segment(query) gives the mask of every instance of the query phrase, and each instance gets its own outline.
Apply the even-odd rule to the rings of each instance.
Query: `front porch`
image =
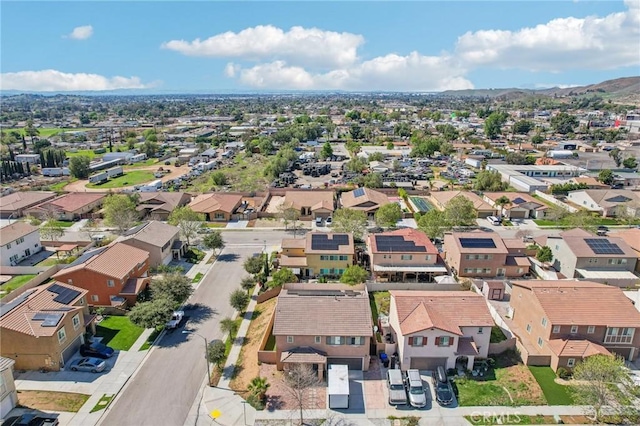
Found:
[[[285,371],[295,364],[308,364],[313,370],[317,372],[318,379],[324,380],[325,374],[327,367],[327,358],[326,353],[315,349],[311,347],[296,347],[298,348],[293,348],[287,351],[283,351],[280,358],[280,362],[278,366]]]
[[[188,244],[180,240],[175,240],[172,245],[171,249],[172,253],[172,256],[174,260],[181,260],[183,256],[184,256],[188,249]]]

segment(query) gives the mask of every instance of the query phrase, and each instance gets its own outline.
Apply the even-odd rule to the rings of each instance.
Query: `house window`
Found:
[[[567,361],[567,366],[570,367],[574,367],[575,363],[575,358],[569,358]]]
[[[431,261],[431,255],[426,255],[425,260],[427,261]]]
[[[526,329],[528,333],[531,333],[531,328],[532,330],[531,324],[527,324]]]
[[[225,214],[223,213],[215,213],[214,216],[215,219],[218,220],[224,220],[225,218]]]
[[[115,285],[114,280],[107,280],[107,286],[110,287],[114,287]]]
[[[321,344],[321,336],[315,336],[315,344]]]
[[[540,337],[539,337],[537,342],[539,347],[543,348],[542,347],[543,345],[543,339]]]
[[[326,340],[328,346],[329,345],[333,345],[335,346],[344,344],[344,337],[338,336],[328,336]]]
[[[14,255],[10,257],[10,261],[15,262],[13,263],[17,263],[17,262],[19,258],[19,256],[18,255]]]
[[[412,260],[412,255],[401,255],[401,260]]]
[[[410,346],[414,346],[415,347],[420,346],[424,346],[426,343],[426,339],[422,336],[415,336],[413,337],[409,337],[409,342],[408,342]]]
[[[571,327],[570,333],[572,334],[576,334],[578,331],[578,326],[574,325],[572,326]]]
[[[483,329],[484,328],[480,327],[478,329],[478,334],[483,334]]]
[[[320,258],[321,261],[325,261],[329,260],[329,256],[327,255],[321,255]]]
[[[605,343],[631,343],[633,339],[634,332],[634,328],[620,328],[614,327],[608,329],[604,340]]]
[[[364,345],[364,337],[359,336],[357,337],[348,337],[347,340],[347,345],[357,346],[361,346]]]
[[[627,259],[608,259],[608,264],[613,265],[620,265],[625,264],[627,263]]]
[[[11,243],[8,243],[6,246],[7,249],[11,249],[12,246]]]
[[[554,325],[552,331],[554,333],[559,333],[560,331],[560,326],[558,325]]]
[[[589,258],[589,263],[597,263],[598,259],[596,258]]]
[[[593,334],[595,331],[595,326],[588,326],[587,333],[588,334]]]
[[[74,329],[75,331],[80,325],[80,321],[79,314],[75,314],[77,315],[73,316],[72,321]]]
[[[59,330],[58,331],[57,335],[58,335],[59,344],[63,344],[66,339],[66,333],[64,327]]]
[[[99,300],[99,296],[97,295],[93,295],[92,294],[91,299],[93,302],[97,302]]]
[[[346,255],[340,255],[339,258],[340,261],[346,261],[348,260],[348,256]]]
[[[24,242],[24,238],[22,237],[16,240],[16,244],[18,245]]]
[[[544,316],[541,321],[542,326],[546,328],[547,322],[546,318]]]
[[[442,337],[437,338],[437,343],[436,341],[437,346],[444,347],[449,346],[451,345],[449,336],[440,336]]]
[[[287,336],[287,343],[294,343],[294,336]]]

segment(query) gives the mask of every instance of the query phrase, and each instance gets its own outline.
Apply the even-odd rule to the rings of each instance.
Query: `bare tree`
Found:
[[[45,209],[44,213],[42,218],[45,223],[40,228],[40,234],[42,239],[46,241],[56,241],[63,236],[65,232],[63,227],[59,224],[57,220],[59,216],[57,212],[51,207]]]
[[[285,225],[286,230],[289,222],[293,222],[294,231],[296,227],[296,222],[300,217],[300,211],[293,207],[291,203],[283,203],[278,206],[277,218],[278,217],[283,221]]]
[[[299,411],[300,419],[300,425],[304,425],[304,409],[310,408],[310,392],[312,388],[320,385],[320,381],[315,371],[307,364],[294,364],[292,368],[284,372],[285,376],[285,390],[293,399],[296,407]]]

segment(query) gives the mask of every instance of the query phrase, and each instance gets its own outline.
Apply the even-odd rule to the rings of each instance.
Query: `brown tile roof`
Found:
[[[295,286],[305,290],[297,290],[283,289],[278,297],[273,328],[273,335],[310,336],[372,336],[372,319],[368,296],[365,290],[354,290],[350,287],[337,284],[325,285],[313,284]],[[352,290],[351,296],[344,291]]]
[[[380,206],[391,203],[390,202],[386,194],[364,187],[351,191],[342,193],[341,198],[341,203],[342,207],[357,210],[369,211],[378,209]],[[356,191],[362,192],[362,195],[358,197],[355,196]],[[371,203],[374,205],[366,206],[361,206],[366,203]]]
[[[626,243],[623,239],[612,237],[599,237],[590,235],[588,236],[564,236],[563,239],[567,246],[574,254],[577,258],[592,257],[608,258],[627,257],[636,257],[637,255]],[[623,254],[598,254],[593,251],[586,242],[585,239],[593,239],[602,241],[606,241],[612,244],[616,244],[623,252]]]
[[[237,194],[219,193],[210,193],[206,194],[202,194],[195,197],[188,205],[196,212],[201,213],[212,213],[218,211],[220,211],[231,214],[240,203],[242,199],[242,195]]]
[[[568,357],[583,358],[599,354],[608,355],[612,354],[606,348],[596,343],[582,339],[553,339],[548,342],[549,347],[558,357]]]
[[[297,257],[292,257],[285,255],[281,255],[279,259],[279,265],[283,267],[307,267],[307,258],[303,256]]]
[[[528,267],[532,264],[527,256],[507,256],[506,261],[506,265],[509,266],[526,266]]]
[[[158,210],[170,212],[176,208],[186,204],[190,201],[191,198],[189,194],[178,192],[161,192],[157,193],[149,192],[142,192],[138,201],[139,203],[137,210],[142,210],[147,209],[151,211],[155,211]]]
[[[60,327],[43,327],[41,320],[33,320],[34,315],[39,312],[46,313],[55,313],[62,314],[62,319],[58,324],[62,323],[67,315],[74,315],[83,309],[81,306],[74,306],[74,304],[88,293],[87,290],[59,282],[46,284],[25,292],[27,298],[0,318],[0,328],[13,330],[25,334],[33,336],[53,336]],[[78,292],[78,296],[66,304],[61,303],[54,301],[58,294],[47,290],[55,284]]]
[[[25,191],[27,192],[15,192],[11,194],[0,197],[0,211],[9,212],[20,210],[33,206],[47,200],[52,199],[57,195],[53,192]]]
[[[107,194],[103,193],[89,192],[73,192],[61,196],[55,199],[48,201],[36,206],[36,208],[43,209],[49,209],[60,210],[65,212],[72,213],[88,205],[96,202],[105,198]]]
[[[126,240],[131,239],[137,240],[157,247],[162,247],[179,233],[179,228],[159,221],[150,221],[135,233],[124,239],[126,245]]]
[[[349,254],[353,255],[355,251],[353,236],[352,234],[331,233],[311,232],[306,234],[305,239],[306,240],[305,251],[306,254],[321,254],[325,253],[332,254]],[[338,245],[337,250],[323,249],[312,249],[312,241],[313,235],[326,235],[329,241],[331,241],[335,235],[347,235],[348,243],[344,245]]]
[[[512,281],[512,285],[530,289],[533,297],[537,299],[552,325],[585,325],[623,327],[640,327],[640,313],[635,308],[630,299],[626,297],[620,288],[588,281],[566,280],[555,280],[539,281],[529,280],[527,281]]]
[[[132,278],[127,280],[124,286],[120,292],[120,295],[136,295],[140,293],[151,281],[151,277],[146,277],[142,278]]]
[[[518,207],[519,204],[526,203],[532,203],[537,205],[536,210],[543,210],[549,208],[546,204],[528,194],[519,192],[487,192],[483,195],[495,202],[498,199],[503,196],[507,197],[512,203],[504,206],[504,208],[508,210]],[[515,202],[519,199],[523,201],[520,202]]]
[[[403,335],[415,333],[426,329],[435,328],[455,334],[462,335],[461,327],[474,326],[493,326],[494,322],[490,314],[487,306],[482,296],[469,291],[401,291],[393,290],[389,293],[394,300],[401,331]]]
[[[586,237],[590,237],[594,236],[593,234],[581,228],[574,228],[567,231],[564,231],[558,234],[561,237],[576,237],[581,236]]]
[[[292,239],[283,239],[282,242],[281,246],[283,249],[288,248],[305,248],[307,243],[305,238],[300,238],[294,239],[296,238]]]
[[[472,192],[466,191],[446,191],[442,192],[434,192],[429,195],[435,200],[442,206],[446,206],[447,203],[457,196],[461,195],[465,198],[473,202],[474,208],[481,211],[495,211],[495,208],[493,207],[476,194]]]
[[[20,222],[15,222],[0,228],[0,239],[3,245],[14,241],[19,238],[23,237],[33,232],[37,232],[39,228],[32,225],[26,222],[18,221]]]
[[[310,209],[314,206],[317,211],[317,205],[324,207],[332,211],[334,210],[334,191],[286,191],[284,204],[290,205],[298,209],[305,207]]]
[[[640,253],[640,229],[636,228],[632,228],[634,229],[629,229],[615,233],[614,237],[620,238],[634,250]]]
[[[477,349],[477,346],[474,341],[472,337],[460,337],[458,340],[458,344],[456,352],[456,355],[476,356],[480,354]]]
[[[326,353],[315,349],[310,347],[298,347],[282,352],[280,361],[284,363],[292,363],[299,364],[297,363],[318,364],[326,364]]]
[[[404,240],[413,242],[415,246],[421,247],[425,247],[426,254],[438,254],[438,250],[433,244],[424,232],[410,228],[405,228],[392,231],[382,232],[384,233],[370,234],[368,237],[368,243],[371,248],[372,253],[384,253],[377,248],[376,236],[402,236]]]
[[[503,239],[503,244],[504,242],[505,247],[515,249],[526,249],[526,248],[529,244],[530,243],[526,243],[521,239]]]
[[[101,274],[119,279],[122,279],[139,264],[144,263],[149,257],[149,253],[143,250],[118,242],[110,246],[104,251],[88,259],[84,262],[61,270],[54,275],[53,278],[64,277],[78,270],[86,269]]]

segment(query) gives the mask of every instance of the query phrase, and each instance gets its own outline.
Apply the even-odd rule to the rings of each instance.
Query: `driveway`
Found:
[[[349,407],[345,409],[331,409],[333,411],[345,414],[365,414],[365,410],[364,379],[363,371],[353,370],[349,370]],[[327,407],[329,407],[328,400],[328,394],[327,397]]]

